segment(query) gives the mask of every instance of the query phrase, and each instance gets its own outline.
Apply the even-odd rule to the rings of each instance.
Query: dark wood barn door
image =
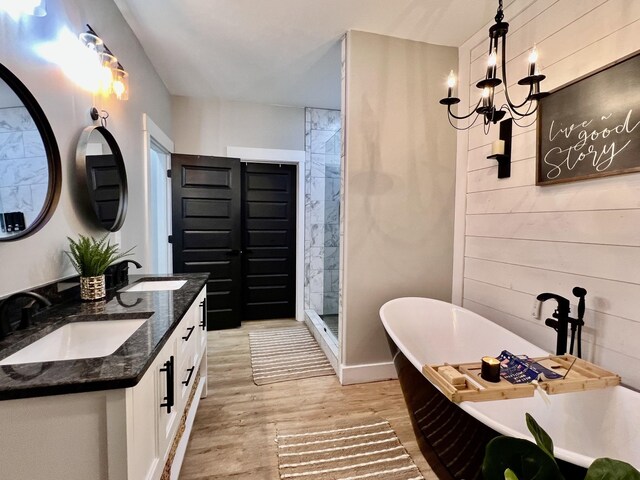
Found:
[[[243,264],[242,274],[243,296],[243,319],[295,318],[296,208],[296,165],[288,165],[252,163],[243,164],[242,207]]]
[[[220,157],[172,154],[172,224],[173,268],[175,273],[206,272],[210,274],[207,290],[208,329],[215,330],[240,326],[241,319],[295,318],[296,218],[296,166],[271,164],[241,164],[239,159]]]
[[[239,159],[220,157],[173,154],[171,176],[172,182],[172,223],[173,267],[175,273],[206,272],[210,274],[207,291],[208,330],[215,330],[240,326],[242,316],[241,291],[241,170]]]

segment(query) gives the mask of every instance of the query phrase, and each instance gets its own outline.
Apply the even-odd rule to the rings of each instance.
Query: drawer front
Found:
[[[198,308],[196,318],[196,322],[198,334],[197,341],[197,348],[196,353],[198,357],[198,363],[206,351],[207,343],[207,320],[206,315],[207,307],[206,292],[204,289],[198,297],[196,301]]]
[[[180,361],[187,350],[194,347],[198,342],[198,328],[197,317],[198,311],[197,304],[196,304],[190,308],[178,327],[177,329],[179,336],[177,340],[178,344],[178,356],[180,357]]]
[[[161,460],[165,456],[172,439],[177,429],[181,415],[179,402],[180,394],[177,365],[175,337],[172,337],[159,355],[155,364],[156,382],[158,395],[156,398],[156,404],[159,450],[161,454]]]
[[[199,368],[198,356],[196,352],[195,343],[194,343],[193,347],[187,351],[179,370],[177,379],[179,383],[178,387],[179,397],[179,404],[182,411],[185,406],[196,379]]]

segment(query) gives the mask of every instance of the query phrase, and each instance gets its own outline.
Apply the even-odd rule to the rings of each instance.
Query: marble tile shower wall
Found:
[[[339,243],[340,227],[339,223],[340,203],[340,141],[341,131],[339,130],[325,144],[326,159],[325,172],[325,210],[324,243],[325,248],[324,257],[324,279],[323,308],[324,314],[338,314],[339,274]]]
[[[9,212],[23,212],[25,216],[25,221],[28,226],[35,218],[40,211],[45,199],[48,187],[48,168],[46,156],[40,134],[30,115],[25,107],[0,108],[0,213]]]
[[[306,140],[305,185],[306,189],[305,208],[305,283],[304,291],[305,309],[315,310],[318,314],[338,312],[339,205],[340,171],[340,139],[338,133],[340,129],[340,112],[335,110],[306,108]],[[325,294],[330,294],[326,303],[325,310]],[[335,303],[330,299],[335,298]]]

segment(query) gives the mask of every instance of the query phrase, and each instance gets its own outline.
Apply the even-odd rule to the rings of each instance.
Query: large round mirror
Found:
[[[77,175],[82,189],[87,195],[87,202],[96,219],[98,224],[107,230],[114,232],[121,228],[125,219],[127,208],[127,181],[124,161],[119,147],[115,139],[105,127],[95,126],[85,128],[82,133],[78,144],[76,157]]]
[[[11,241],[30,235],[43,226],[53,213],[59,197],[61,181],[61,171],[59,150],[52,130],[44,113],[33,96],[22,82],[5,67],[0,64],[0,241]]]

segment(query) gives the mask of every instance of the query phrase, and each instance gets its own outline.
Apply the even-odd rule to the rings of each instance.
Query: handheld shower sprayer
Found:
[[[582,355],[581,348],[581,338],[582,328],[584,324],[585,302],[585,297],[587,293],[586,289],[579,287],[574,287],[572,291],[573,295],[579,298],[578,307],[577,318],[571,322],[571,334],[570,353],[573,354],[574,348],[574,341],[577,333],[577,355],[580,359]]]

